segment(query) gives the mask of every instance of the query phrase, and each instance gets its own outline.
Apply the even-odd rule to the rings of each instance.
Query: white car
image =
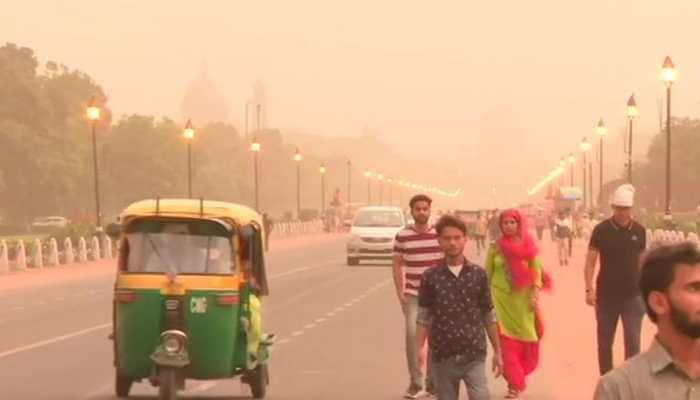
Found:
[[[361,260],[391,260],[393,256],[394,239],[397,233],[407,225],[403,212],[399,207],[370,206],[358,209],[352,223],[347,244],[347,265],[358,265]]]

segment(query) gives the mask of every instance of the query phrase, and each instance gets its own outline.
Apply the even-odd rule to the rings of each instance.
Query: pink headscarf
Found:
[[[518,233],[513,236],[508,236],[503,233],[498,243],[510,269],[511,282],[513,289],[520,289],[532,285],[535,279],[534,270],[530,268],[529,263],[534,260],[539,251],[527,227],[527,223],[525,219],[519,211],[515,209],[510,209],[505,211],[500,215],[499,222],[499,226],[503,232],[502,224],[505,218],[513,218],[518,224]],[[521,240],[516,243],[516,238]]]

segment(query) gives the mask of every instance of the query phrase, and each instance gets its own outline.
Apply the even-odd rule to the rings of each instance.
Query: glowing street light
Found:
[[[666,215],[670,217],[671,213],[671,87],[676,80],[677,74],[675,67],[671,59],[667,55],[662,66],[662,72],[661,77],[666,86],[667,91],[666,140],[666,211]]]
[[[627,114],[629,127],[628,130],[627,162],[627,178],[629,183],[632,183],[632,167],[633,145],[633,120],[639,113],[637,105],[633,95],[631,95],[628,100],[627,105]]]
[[[321,201],[322,205],[321,209],[323,214],[325,211],[325,176],[327,171],[324,163],[322,163],[319,168],[319,172],[321,176]]]
[[[580,145],[580,147],[583,153],[583,175],[582,173],[583,180],[584,202],[584,208],[588,208],[589,205],[590,189],[589,181],[593,179],[588,175],[591,175],[589,170],[592,169],[587,160],[587,154],[591,149],[591,143],[589,142],[587,137],[584,137]]]
[[[92,143],[93,157],[94,188],[95,202],[95,209],[96,215],[95,222],[98,233],[102,231],[101,220],[100,194],[99,191],[99,173],[97,156],[96,133],[96,125],[100,118],[101,112],[100,108],[96,105],[95,98],[92,97],[86,109],[86,116],[91,122]]]
[[[183,131],[183,136],[185,139],[187,145],[188,173],[188,198],[192,198],[192,154],[191,143],[194,139],[195,135],[195,131],[193,127],[190,119],[189,118]]]
[[[364,172],[364,175],[367,180],[367,205],[371,205],[371,181],[372,173],[368,170]]]
[[[604,145],[603,140],[607,133],[607,128],[602,118],[600,118],[598,123],[596,127],[596,132],[600,138],[599,157],[599,193],[602,193],[603,183],[603,153]]]
[[[297,218],[300,219],[301,212],[300,195],[300,167],[303,157],[298,148],[296,148],[294,156],[294,160],[296,164],[296,180],[297,186],[296,190],[297,214]]]
[[[576,159],[573,153],[570,153],[568,157],[568,161],[570,165],[570,184],[572,188],[574,185],[574,180],[575,170],[574,166],[576,161]]]

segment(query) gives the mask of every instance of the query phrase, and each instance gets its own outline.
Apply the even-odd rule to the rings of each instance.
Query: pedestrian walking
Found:
[[[633,219],[632,210],[634,203],[635,188],[629,184],[624,184],[616,189],[611,199],[614,216],[601,222],[594,228],[590,241],[585,266],[585,299],[587,304],[595,307],[597,324],[597,333],[599,372],[602,376],[613,368],[613,358],[612,349],[618,320],[622,319],[625,347],[625,358],[629,359],[640,352],[640,344],[641,326],[644,313],[644,306],[637,283],[639,279],[639,264],[640,256],[646,247],[646,235],[645,228]],[[597,259],[600,258],[600,267],[594,289],[593,280]]]
[[[489,238],[490,242],[495,242],[500,238],[500,234],[499,219],[500,213],[497,209],[492,212],[488,222],[488,228]]]
[[[476,225],[475,234],[475,238],[477,250],[477,255],[480,255],[481,251],[486,249],[486,245],[485,240],[488,233],[488,226],[489,222],[487,217],[485,211],[481,211],[479,215]]]
[[[265,238],[265,251],[269,251],[269,241],[270,235],[274,227],[274,225],[272,220],[268,215],[267,213],[263,213],[262,216],[264,228]]]
[[[538,208],[534,219],[537,236],[538,240],[542,241],[544,233],[547,223],[547,219],[543,209],[542,208]]]
[[[485,268],[489,278],[490,288],[499,326],[501,348],[503,353],[504,375],[508,383],[507,399],[517,399],[526,388],[526,378],[538,367],[540,341],[543,331],[542,317],[538,305],[539,292],[544,288],[549,288],[550,280],[544,272],[542,264],[538,258],[538,249],[528,230],[527,224],[521,213],[516,210],[506,210],[501,216],[502,237],[498,242],[491,245],[485,261]]]
[[[652,400],[697,399],[700,392],[700,304],[700,252],[695,245],[687,242],[678,245],[662,246],[651,251],[645,258],[641,267],[639,287],[647,309],[647,314],[657,328],[654,342],[647,351],[632,358],[622,366],[608,373],[599,380],[593,400]]]
[[[431,365],[428,361],[425,382],[419,355],[422,350],[416,348],[417,334],[418,295],[424,273],[437,265],[443,260],[444,256],[438,243],[436,230],[429,224],[432,200],[428,195],[420,194],[411,198],[409,205],[415,224],[400,230],[395,239],[393,270],[393,278],[398,299],[404,313],[406,336],[406,355],[410,380],[409,386],[404,396],[408,399],[415,399],[426,392],[432,394],[435,390],[431,376]]]
[[[570,254],[568,247],[568,243],[572,235],[572,224],[571,219],[564,211],[560,211],[557,217],[554,221],[554,229],[557,247],[560,266],[568,266]]]
[[[503,364],[496,319],[486,273],[484,269],[468,261],[464,255],[467,228],[463,221],[453,216],[445,215],[436,224],[440,245],[445,254],[445,259],[440,265],[425,272],[419,294],[419,313],[417,321],[418,338],[415,344],[416,352],[420,349],[424,340],[428,337],[431,351],[433,377],[436,381],[439,400],[458,400],[461,382],[465,382],[470,400],[489,400],[490,396],[486,374],[487,334],[493,349],[492,371],[497,378],[502,372]]]

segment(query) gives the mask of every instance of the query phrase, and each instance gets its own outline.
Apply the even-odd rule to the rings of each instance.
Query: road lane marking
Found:
[[[112,389],[114,384],[112,382],[105,384],[82,397],[78,400],[86,400],[108,393]]]
[[[318,324],[319,323],[321,323],[326,321],[326,319],[321,317],[322,318],[317,318],[314,322]],[[0,322],[1,324],[1,320]]]
[[[0,352],[0,359],[16,354],[47,346],[48,345],[56,343],[84,335],[111,327],[113,323],[109,322],[109,323],[102,324],[71,333],[37,342],[31,344]]]
[[[291,342],[291,338],[286,338],[284,339],[278,340],[273,344],[278,345],[282,345]]]
[[[303,334],[305,332],[302,330],[297,330],[299,331],[295,331],[290,335],[295,336],[299,336]]]
[[[315,323],[310,323],[304,326],[304,330],[309,329],[311,329],[315,327]]]

